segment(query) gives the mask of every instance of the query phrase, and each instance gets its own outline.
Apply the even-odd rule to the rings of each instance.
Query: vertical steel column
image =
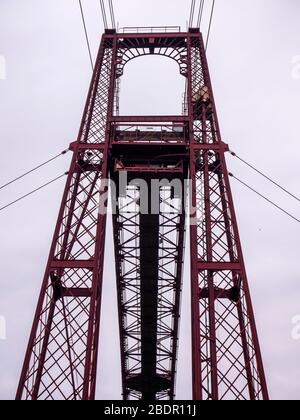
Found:
[[[268,394],[260,349],[246,274],[225,159],[226,145],[222,143],[204,45],[201,35],[191,32],[188,46],[189,70],[188,98],[190,127],[190,172],[192,187],[191,198],[194,211],[191,218],[191,261],[193,378],[193,399],[248,399],[252,400],[268,399]]]
[[[99,205],[105,192],[106,179],[108,174],[109,119],[112,115],[116,54],[116,38],[114,34],[105,34],[102,38],[77,141],[70,146],[74,153],[64,193],[33,325],[22,371],[16,399],[79,399],[92,400],[95,396],[96,375],[104,253],[106,214],[99,214]]]
[[[192,369],[193,391],[193,400],[202,400],[202,389],[201,385],[202,381],[201,362],[201,349],[200,351],[201,341],[199,323],[200,319],[199,306],[199,298],[198,275],[197,266],[194,261],[197,261],[197,242],[198,244],[196,218],[197,220],[197,197],[196,174],[195,156],[194,147],[195,140],[194,135],[193,98],[193,84],[192,59],[192,38],[189,36],[187,40],[188,81],[187,84],[187,95],[189,126],[189,152],[190,156],[189,160],[190,180],[190,254],[191,280],[191,316],[192,338]]]

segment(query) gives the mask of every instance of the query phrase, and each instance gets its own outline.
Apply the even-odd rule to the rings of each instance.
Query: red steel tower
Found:
[[[221,138],[203,40],[199,29],[191,29],[186,33],[170,27],[135,30],[129,28],[122,33],[107,29],[102,38],[77,141],[70,145],[73,155],[31,333],[16,398],[34,400],[40,399],[93,400],[95,396],[105,238],[108,177],[112,182],[112,201],[120,335],[123,399],[173,400],[175,396],[175,383],[186,220],[190,230],[193,400],[252,400],[269,399],[245,269],[225,158],[228,147]],[[160,55],[177,61],[181,75],[187,80],[185,112],[180,116],[119,116],[117,111],[118,82],[128,61],[143,55]]]

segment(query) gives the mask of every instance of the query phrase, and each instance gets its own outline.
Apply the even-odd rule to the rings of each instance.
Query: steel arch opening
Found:
[[[183,111],[184,94],[186,79],[180,75],[178,64],[173,60],[156,55],[145,55],[131,60],[127,63],[122,76],[119,80],[120,84],[119,97],[119,111],[121,115],[181,115]],[[146,73],[148,78],[141,77]]]

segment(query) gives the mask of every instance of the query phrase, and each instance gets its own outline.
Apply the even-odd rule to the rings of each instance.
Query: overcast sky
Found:
[[[232,149],[299,195],[300,162],[299,145],[300,121],[300,67],[296,65],[300,60],[300,0],[217,0],[208,54],[212,78],[224,141],[229,143]],[[91,74],[80,14],[78,0],[0,0],[0,127],[1,150],[0,159],[0,184],[67,148],[76,137]],[[300,399],[300,341],[292,338],[292,318],[300,314],[300,284],[299,225],[233,181],[232,185],[271,398],[276,399]],[[15,393],[63,189],[64,181],[59,182],[0,214],[1,244],[0,315],[6,318],[7,340],[0,340],[0,399],[12,399]],[[148,57],[131,62],[126,68],[121,91],[121,112],[125,114],[165,114],[180,113],[183,83],[176,64],[165,59]],[[99,375],[97,398],[120,399],[121,392],[116,307],[115,275],[111,262],[113,256],[112,229],[109,221],[104,282],[103,313],[101,331]],[[140,26],[179,25],[186,30],[190,0],[114,0],[116,18],[120,26]],[[177,390],[177,398],[191,399],[189,300],[188,261],[185,268]],[[71,158],[69,154],[45,169],[0,192],[0,206],[66,171]],[[230,170],[300,218],[300,204],[288,198],[228,155]],[[98,0],[83,0],[92,49],[95,56],[103,28]],[[2,80],[4,75],[2,63],[6,63],[6,80]]]

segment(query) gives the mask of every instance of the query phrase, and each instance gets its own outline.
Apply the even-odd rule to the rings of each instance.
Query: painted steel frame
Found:
[[[246,399],[269,399],[244,263],[225,158],[227,146],[222,142],[202,36],[196,28],[186,33],[116,33],[110,29],[103,35],[77,141],[70,146],[74,153],[64,193],[19,384],[16,399],[38,399],[93,400],[95,396],[105,238],[106,214],[99,213],[107,198],[107,185],[105,181],[113,167],[112,163],[118,155],[118,145],[114,144],[112,127],[116,125],[160,124],[182,124],[187,127],[186,138],[179,150],[162,140],[160,150],[168,150],[167,154],[182,155],[183,167],[189,168],[191,183],[191,200],[190,231],[193,400]],[[121,238],[125,231],[129,241],[136,242],[140,235],[140,216],[138,206],[130,210],[129,215],[122,211],[122,197],[117,197],[118,211],[113,219],[115,244],[119,310],[123,395],[124,399],[140,399],[144,396],[136,379],[141,373],[141,337],[139,327],[140,303],[138,247],[132,246],[128,251]],[[178,116],[115,116],[117,79],[121,77],[127,62],[142,55],[163,55],[176,61],[182,74],[187,80],[186,98],[188,115]],[[166,217],[166,225],[177,235],[170,252],[168,232],[159,231],[161,243],[159,262],[162,271],[167,260],[176,267],[166,286],[161,279],[159,298],[163,305],[157,309],[157,322],[163,325],[165,316],[170,321],[160,329],[161,351],[157,352],[156,371],[161,383],[156,388],[155,399],[173,399],[175,395],[175,379],[185,223],[184,211],[180,216]],[[155,156],[156,148],[151,142],[142,144],[136,139],[127,153],[147,157],[150,152]],[[161,200],[160,216],[163,227],[164,206],[169,207],[173,198],[165,192],[167,198]],[[131,260],[131,275],[135,280],[134,288],[124,265],[125,259]],[[209,93],[205,100],[198,96],[202,89]],[[135,345],[128,345],[128,336],[134,337]],[[169,179],[179,175],[170,173]],[[145,158],[145,173],[148,164]]]

